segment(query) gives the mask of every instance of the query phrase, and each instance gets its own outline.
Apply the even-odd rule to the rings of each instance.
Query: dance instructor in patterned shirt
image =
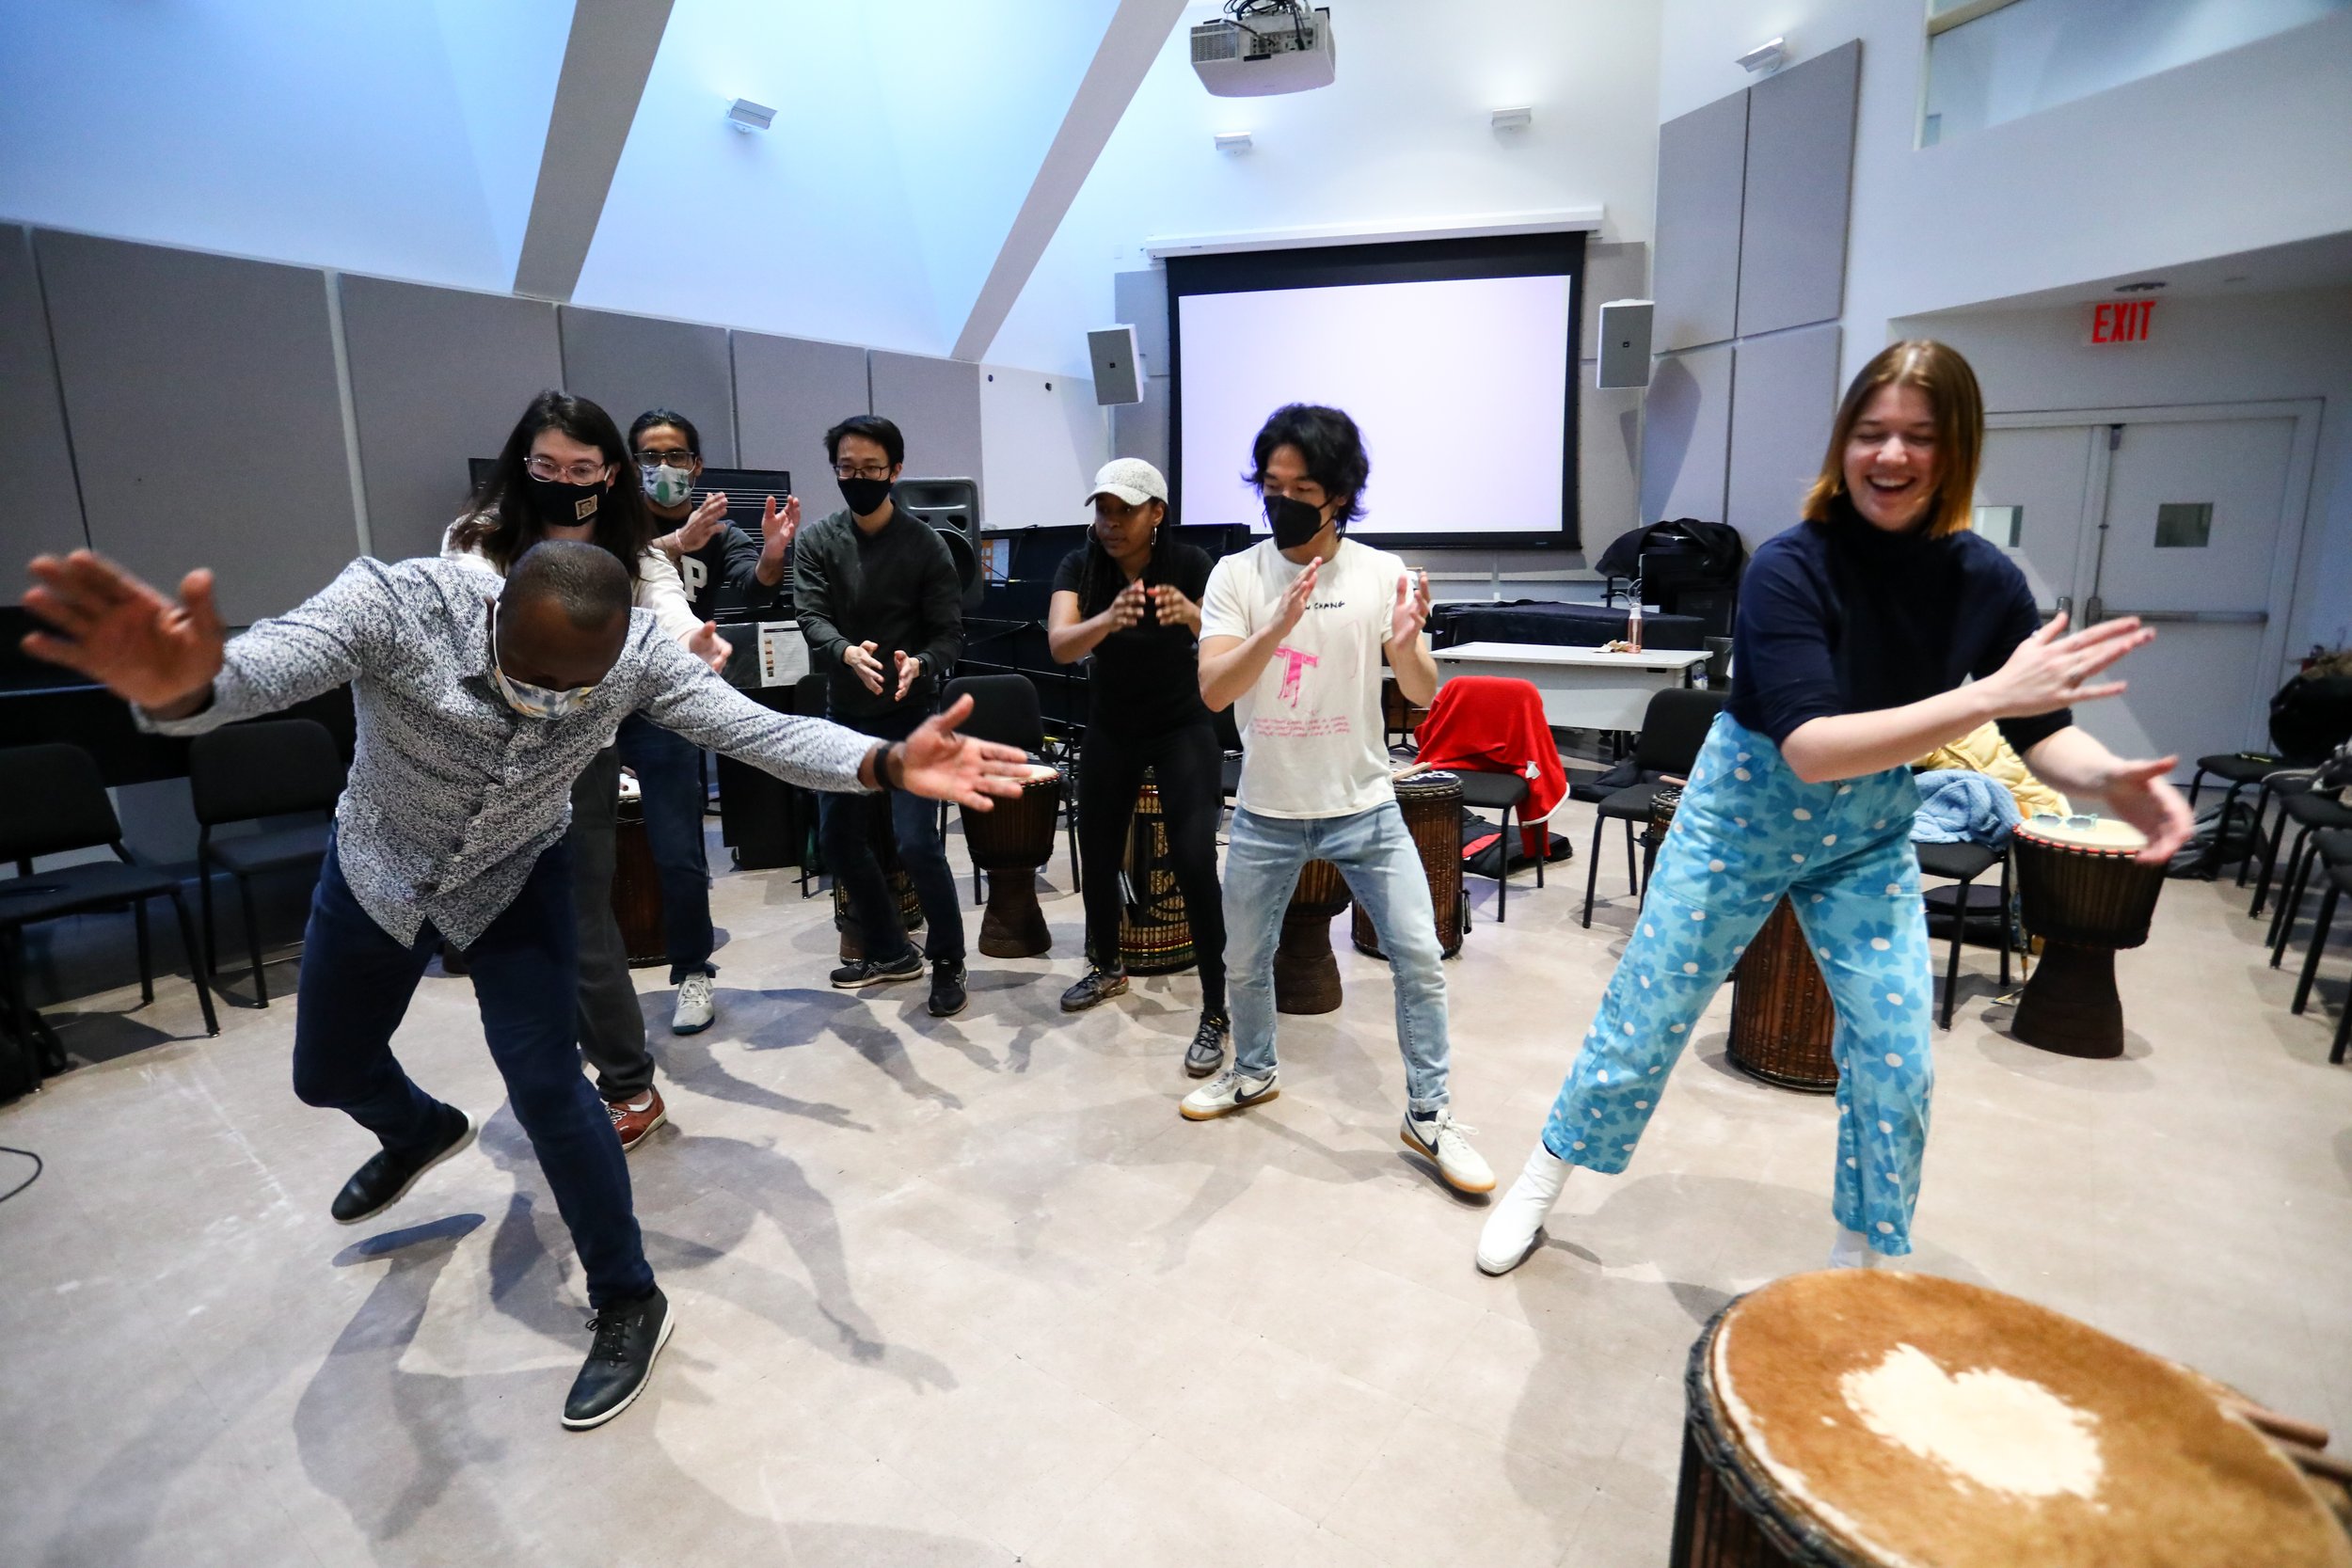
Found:
[[[396,1202],[426,1169],[461,1150],[476,1130],[471,1117],[418,1088],[389,1049],[420,976],[443,938],[466,951],[488,1046],[582,1262],[596,1338],[563,1411],[566,1428],[596,1427],[636,1398],[675,1320],[644,1258],[623,1151],[582,1067],[574,1031],[578,958],[566,830],[572,783],[631,713],[808,788],[846,792],[892,787],[979,809],[1021,790],[1022,752],[956,736],[968,698],[891,744],[817,720],[774,714],[739,695],[632,603],[629,572],[612,553],[588,541],[545,541],[519,555],[501,584],[458,560],[358,561],[304,605],[226,640],[206,570],[183,578],[178,604],[90,551],[34,559],[25,607],[52,629],[24,638],[25,652],[81,672],[127,700],[143,729],[183,736],[285,707],[347,681],[353,684],[358,744],[307,927],[293,1055],[295,1093],[308,1103],[342,1109],[383,1144],[333,1199],[333,1218],[357,1224]]]
[[[2043,627],[2020,568],[1969,525],[1984,423],[1979,383],[1963,356],[1939,342],[1912,340],[1881,351],[1846,391],[1801,522],[1759,547],[1742,580],[1731,697],[1694,764],[1627,947],[1534,1150],[1483,1227],[1475,1260],[1486,1274],[1504,1274],[1527,1259],[1572,1166],[1623,1172],[1694,1022],[1780,898],[1788,895],[1835,1001],[1838,1109],[1832,1267],[1910,1254],[1931,1089],[1930,957],[1912,826],[1919,800],[1907,763],[1994,720],[2038,776],[2074,798],[2090,797],[2147,835],[2142,861],[2166,862],[2190,831],[2186,805],[2165,779],[2177,758],[2124,761],[2073,724],[2069,705],[2122,692],[2100,674],[2154,635],[2126,616],[2065,636],[2063,613]]]

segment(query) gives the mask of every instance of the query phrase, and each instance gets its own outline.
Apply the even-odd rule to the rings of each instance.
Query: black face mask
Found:
[[[892,483],[884,479],[847,478],[837,480],[840,492],[852,513],[860,516],[870,515],[879,511],[890,495]]]
[[[1264,499],[1264,509],[1278,549],[1291,549],[1304,546],[1315,537],[1325,526],[1321,509],[1292,497],[1268,495]]]
[[[594,524],[607,486],[601,483],[580,484],[533,478],[530,479],[532,507],[542,526],[548,528],[569,528]]]

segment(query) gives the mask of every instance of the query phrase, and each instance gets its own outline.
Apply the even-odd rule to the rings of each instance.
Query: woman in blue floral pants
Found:
[[[1919,800],[1906,764],[1992,719],[2038,775],[2071,796],[2096,800],[2147,835],[2143,860],[2165,861],[2189,833],[2188,811],[2165,778],[2178,759],[2123,761],[2073,725],[2069,705],[2122,691],[2101,673],[2153,635],[2127,617],[2065,636],[2063,614],[2043,626],[2019,567],[1970,525],[1983,425],[1980,392],[1966,361],[1943,344],[1915,340],[1883,350],[1848,388],[1800,524],[1760,546],[1742,578],[1734,648],[1735,687],[1694,766],[1629,942],[1534,1152],[1482,1229],[1476,1262],[1487,1274],[1508,1273],[1532,1253],[1570,1169],[1624,1171],[1694,1023],[1780,898],[1788,896],[1835,1000],[1839,1121],[1833,1210],[1839,1231],[1829,1261],[1847,1266],[1910,1253],[1932,1085],[1930,959],[1911,826]]]

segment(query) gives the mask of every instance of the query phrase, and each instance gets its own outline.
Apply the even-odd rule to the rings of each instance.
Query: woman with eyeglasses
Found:
[[[443,554],[473,561],[500,578],[531,546],[548,538],[594,542],[618,559],[630,575],[634,603],[715,671],[725,663],[728,645],[712,626],[694,617],[675,568],[658,546],[639,472],[613,420],[593,402],[548,389],[535,397],[508,437],[494,467],[445,537]],[[617,748],[607,746],[573,784],[570,830],[580,969],[579,1043],[596,1071],[615,1134],[628,1150],[666,1121],[641,1008],[628,971],[627,953],[612,906],[621,763]]]
[[[1152,768],[1162,801],[1172,869],[1190,926],[1202,991],[1201,1018],[1184,1061],[1188,1073],[1202,1078],[1217,1070],[1231,1029],[1226,1005],[1222,909],[1215,836],[1222,807],[1222,752],[1199,689],[1197,644],[1211,560],[1195,546],[1178,542],[1168,520],[1167,482],[1152,464],[1118,458],[1099,470],[1089,500],[1095,515],[1089,541],[1066,557],[1054,578],[1048,623],[1049,651],[1062,664],[1091,656],[1088,721],[1079,762],[1078,822],[1088,935],[1089,969],[1060,998],[1063,1011],[1082,1011],[1128,990],[1120,941],[1122,853],[1145,768]]]
[[[1698,1018],[1780,899],[1788,897],[1836,1002],[1838,1123],[1831,1266],[1862,1266],[1910,1253],[1932,1085],[1930,954],[1912,828],[1919,800],[1907,763],[1992,720],[2040,777],[2074,799],[2092,798],[2147,836],[2140,859],[2162,864],[2189,833],[2186,804],[2165,779],[2177,759],[2122,760],[2074,724],[2069,705],[2123,691],[2102,673],[2154,635],[2127,616],[2066,635],[2064,614],[2042,626],[2021,569],[1971,523],[1984,421],[1979,386],[1963,357],[1940,342],[1912,340],[1881,351],[1848,388],[1799,524],[1761,545],[1743,577],[1736,630],[1734,689],[1692,770],[1624,953],[1526,1167],[1486,1221],[1475,1257],[1484,1273],[1502,1275],[1527,1259],[1572,1167],[1623,1172]]]

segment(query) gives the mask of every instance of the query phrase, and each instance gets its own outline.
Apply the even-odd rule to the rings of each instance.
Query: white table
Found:
[[[1476,641],[1433,651],[1441,681],[1459,675],[1486,675],[1527,680],[1541,693],[1547,722],[1553,727],[1630,731],[1640,729],[1650,696],[1657,691],[1692,684],[1692,672],[1710,657],[1704,651],[1679,650],[1613,653],[1589,647],[1486,641]]]

